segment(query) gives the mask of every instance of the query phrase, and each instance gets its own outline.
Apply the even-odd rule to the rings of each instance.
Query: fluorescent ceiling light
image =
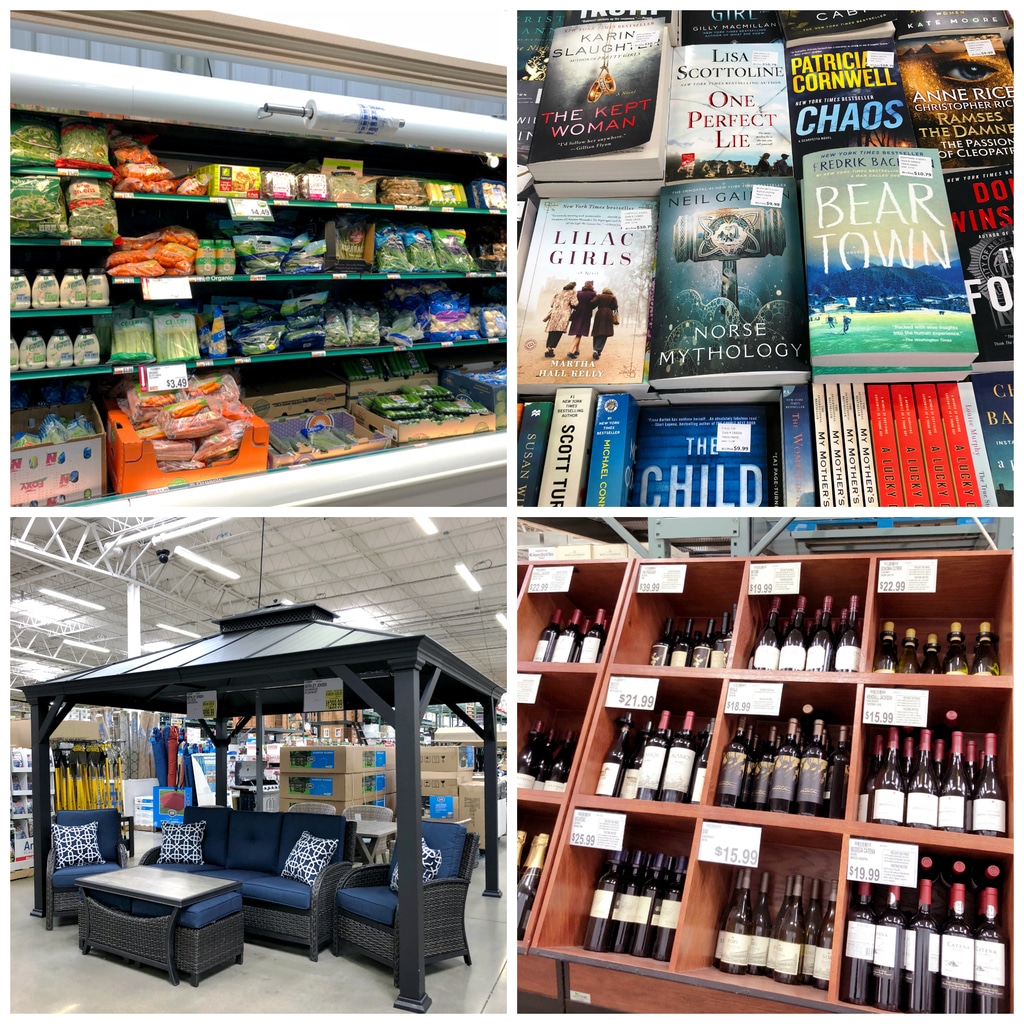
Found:
[[[414,521],[418,524],[425,534],[431,535],[436,534],[439,532],[438,528],[429,517],[423,516],[414,516]]]
[[[228,521],[229,517],[220,517],[191,523],[178,529],[156,535],[150,540],[150,544],[155,547],[174,539],[193,534],[209,527],[215,526]]]
[[[105,606],[78,598],[56,591],[45,588],[39,588],[39,593],[61,600],[69,602],[91,609],[99,611],[106,610]]]
[[[293,600],[289,598],[280,598],[279,601],[280,604],[286,606],[291,606],[295,604]]]
[[[503,628],[507,630],[508,626],[507,619],[503,612],[498,612],[495,616],[496,619]]]
[[[180,634],[192,638],[201,638],[201,635],[196,633],[166,624],[158,623],[157,628]]]
[[[482,587],[465,564],[461,562],[457,562],[454,567],[456,571],[463,579],[471,590],[475,592],[481,591]]]
[[[174,548],[174,553],[188,560],[201,567],[221,575],[229,579],[236,580],[240,579],[240,575],[233,571],[210,561],[184,547],[179,545]]]
[[[105,653],[111,653],[109,648],[71,639],[65,639],[64,642],[67,645],[79,648]]]
[[[177,517],[161,522],[156,525],[127,531],[103,544],[102,553],[104,554],[113,549],[135,542],[146,540],[162,532],[168,532],[178,524],[189,521]]]
[[[62,623],[70,617],[75,617],[77,613],[65,608],[59,607],[53,604],[29,598],[25,598],[12,602],[11,611],[19,613],[31,618],[50,623]]]

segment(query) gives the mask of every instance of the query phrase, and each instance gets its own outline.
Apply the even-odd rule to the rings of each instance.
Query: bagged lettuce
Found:
[[[65,201],[60,179],[56,177],[27,175],[10,179],[10,223],[11,235],[15,237],[32,236],[50,236],[65,237],[69,235]]]
[[[56,123],[39,118],[21,115],[16,111],[12,111],[11,118],[10,147],[10,158],[11,166],[18,167],[28,166],[53,167],[60,152],[60,140],[58,127]]]
[[[119,233],[116,207],[113,197],[113,190],[109,182],[88,178],[70,180],[65,186],[68,215],[68,227],[72,237],[77,238],[95,240],[116,238]]]

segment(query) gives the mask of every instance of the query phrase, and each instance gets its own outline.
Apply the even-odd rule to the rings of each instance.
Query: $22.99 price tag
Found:
[[[627,814],[575,809],[570,832],[570,845],[615,851],[622,849]]]
[[[531,573],[528,593],[564,593],[569,591],[574,566],[535,566]]]
[[[605,706],[609,707],[653,711],[655,705],[659,683],[659,679],[635,677],[611,676]]]
[[[740,867],[749,867],[754,868],[758,867],[761,835],[761,827],[742,826],[706,821],[702,825],[698,856],[700,861],[722,863]]]
[[[916,559],[914,560],[883,560],[879,562],[878,582],[877,593],[935,593],[937,581],[937,559]]]

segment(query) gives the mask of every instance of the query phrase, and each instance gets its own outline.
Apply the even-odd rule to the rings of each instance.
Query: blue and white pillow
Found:
[[[437,877],[441,864],[441,851],[428,846],[425,840],[421,836],[423,875],[423,883],[429,882]],[[399,890],[399,878],[397,859],[391,876],[390,887],[396,894]]]
[[[60,868],[106,863],[101,855],[98,843],[98,822],[94,821],[81,825],[73,826],[54,824],[51,830],[52,847],[55,853],[55,870]]]
[[[202,847],[206,824],[205,819],[189,824],[176,824],[164,823],[163,828],[163,835],[160,853],[156,864],[180,864],[199,865],[203,864]]]
[[[312,887],[317,877],[331,860],[339,844],[338,840],[316,837],[304,830],[299,839],[292,847],[280,876],[299,880]]]

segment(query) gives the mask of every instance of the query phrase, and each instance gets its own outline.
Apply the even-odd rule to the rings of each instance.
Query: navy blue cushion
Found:
[[[331,859],[330,863],[339,862],[343,859],[345,820],[344,816],[289,812],[281,815],[282,820],[278,864],[276,872],[279,876],[284,869],[287,858],[304,831],[320,839],[333,839],[339,843]]]
[[[153,865],[144,865],[158,868],[163,871],[178,871],[188,873],[198,873],[211,867],[207,864],[198,864],[154,863]]]
[[[242,885],[242,894],[248,899],[253,899],[308,911],[311,904],[311,887],[304,882],[295,879],[267,875],[261,878],[246,879]]]
[[[56,824],[77,826],[93,821],[98,822],[97,837],[100,853],[105,861],[113,861],[117,867],[118,854],[117,847],[121,840],[120,816],[116,810],[105,810],[57,811],[55,820]]]
[[[93,865],[82,865],[68,867],[54,871],[52,885],[55,890],[68,890],[76,888],[76,879],[88,875],[97,874],[120,870],[120,865],[116,862]]]
[[[460,865],[467,831],[465,826],[460,824],[433,822],[425,820],[421,822],[422,837],[430,847],[441,852],[441,864],[436,877],[441,878],[457,877]],[[396,847],[389,874],[389,881],[393,876],[398,864]]]
[[[388,926],[393,926],[398,904],[398,895],[387,886],[339,888],[336,895],[336,905],[343,910]]]
[[[205,877],[220,878],[244,882],[252,880],[260,880],[267,877],[273,877],[268,872],[225,868],[212,868],[204,865],[199,874]]]
[[[178,920],[178,926],[190,928],[200,928],[231,914],[242,910],[242,898],[240,893],[232,892],[209,898],[191,905],[183,910]],[[170,915],[172,907],[134,897],[131,901],[131,914],[141,917],[163,917]]]
[[[230,818],[233,812],[228,807],[206,806],[204,807],[185,807],[183,822],[189,824],[201,821],[206,821],[206,828],[202,846],[204,862],[223,867],[227,861],[229,826]]]
[[[110,907],[117,909],[126,913],[130,913],[132,901],[130,897],[123,895],[105,892],[98,890],[92,890],[89,894],[91,898],[104,905]]]
[[[282,817],[286,816],[280,813],[233,811],[229,828],[226,868],[261,871],[277,875]]]

